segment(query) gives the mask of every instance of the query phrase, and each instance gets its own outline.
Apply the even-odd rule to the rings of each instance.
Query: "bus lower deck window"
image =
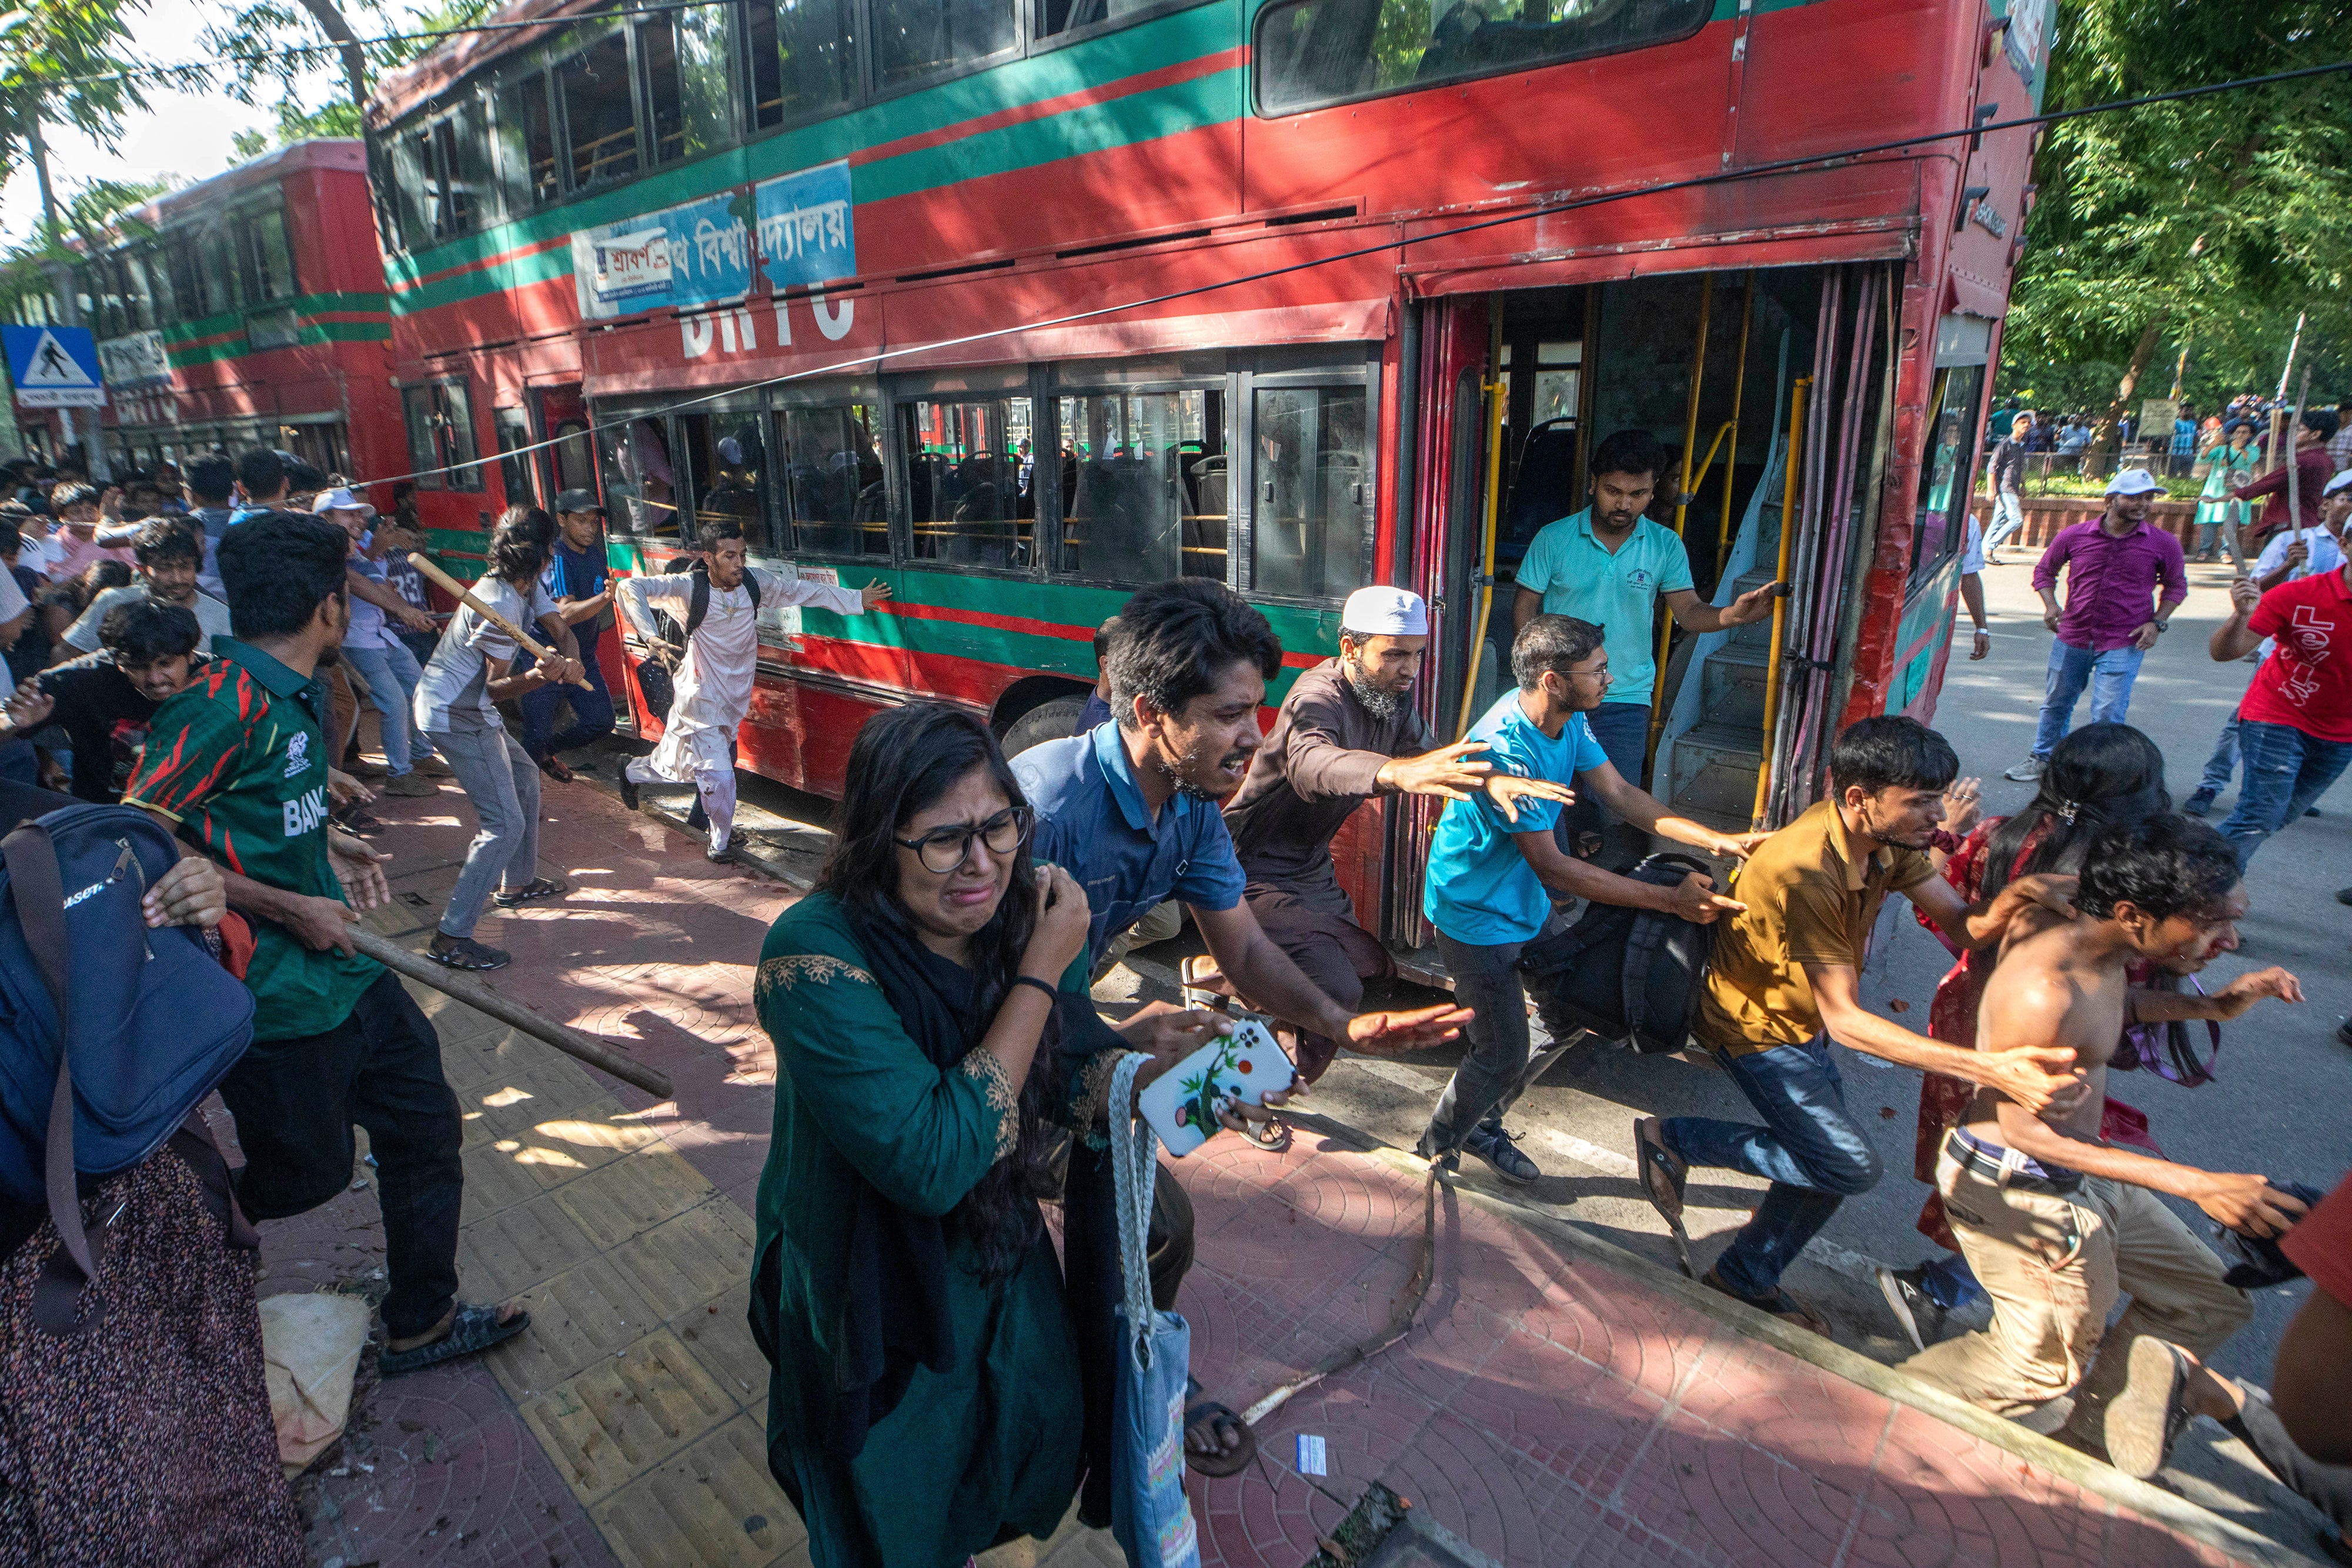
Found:
[[[1097,580],[1145,583],[1177,576],[1225,577],[1228,494],[1225,468],[1224,392],[1203,390],[1157,393],[1110,393],[1061,398],[1057,407],[1062,454],[1060,572]]]
[[[917,402],[902,406],[914,558],[952,564],[1024,570],[1034,564],[1034,499],[1022,489],[1023,444],[1032,436],[1031,400],[1024,397],[977,402]]]
[[[1260,593],[1288,598],[1340,599],[1370,580],[1370,474],[1367,444],[1365,393],[1360,387],[1261,387],[1255,393],[1253,522],[1254,589]]]
[[[887,497],[879,449],[879,411],[869,403],[785,408],[775,414],[778,451],[792,551],[838,556],[889,556]]]

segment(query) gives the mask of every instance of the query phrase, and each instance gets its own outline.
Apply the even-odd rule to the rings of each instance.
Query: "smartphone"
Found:
[[[1195,1150],[1223,1128],[1218,1113],[1239,1103],[1262,1104],[1265,1094],[1287,1091],[1297,1081],[1296,1066],[1270,1032],[1255,1019],[1242,1019],[1230,1033],[1215,1038],[1149,1084],[1138,1098],[1138,1110],[1172,1155],[1181,1157]]]

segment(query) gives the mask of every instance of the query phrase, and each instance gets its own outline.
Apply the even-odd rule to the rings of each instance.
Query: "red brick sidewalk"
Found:
[[[758,945],[790,891],[739,870],[709,867],[689,840],[587,789],[549,789],[541,869],[571,875],[579,889],[562,905],[487,916],[478,936],[516,954],[493,984],[538,1010],[625,1048],[672,1076],[678,1098],[659,1106],[464,1009],[436,1003],[452,1080],[468,1117],[467,1268],[471,1293],[519,1293],[535,1312],[534,1331],[484,1362],[366,1388],[352,1439],[303,1483],[318,1564],[760,1564],[805,1562],[797,1520],[759,1466],[765,1370],[740,1323],[750,1214],[772,1110],[772,1058],[749,1004]],[[1412,1333],[1374,1360],[1300,1396],[1260,1426],[1260,1463],[1235,1479],[1192,1481],[1205,1563],[1301,1566],[1375,1479],[1488,1558],[1516,1564],[2218,1563],[2236,1559],[2110,1500],[2122,1494],[2216,1542],[2210,1518],[2061,1454],[2031,1450],[2095,1492],[1899,1399],[1899,1375],[1858,1363],[1853,1382],[1774,1347],[1641,1265],[1466,1190],[1440,1192],[1435,1278]],[[1199,1260],[1179,1302],[1193,1326],[1196,1375],[1236,1408],[1387,1322],[1422,1244],[1422,1185],[1412,1161],[1305,1133],[1279,1159],[1224,1143],[1168,1166],[1195,1199]],[[370,924],[421,946],[472,830],[456,790],[381,805],[401,901]],[[383,1257],[364,1166],[355,1191],[303,1219],[265,1227],[265,1291],[364,1286]],[[1051,1544],[990,1553],[992,1564],[1117,1563],[1108,1538],[1069,1527]],[[1326,1438],[1329,1475],[1299,1474],[1298,1436]]]

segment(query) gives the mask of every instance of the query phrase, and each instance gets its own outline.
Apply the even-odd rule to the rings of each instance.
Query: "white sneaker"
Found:
[[[2005,771],[2003,777],[2012,781],[2030,782],[2038,780],[2043,771],[2046,759],[2030,755],[2025,760]]]

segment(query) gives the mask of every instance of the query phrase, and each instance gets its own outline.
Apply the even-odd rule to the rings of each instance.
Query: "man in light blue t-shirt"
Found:
[[[1621,876],[1562,852],[1554,835],[1559,805],[1530,798],[1499,805],[1483,792],[1448,804],[1433,835],[1424,883],[1424,914],[1436,928],[1439,951],[1454,980],[1456,1000],[1475,1015],[1465,1027],[1469,1047],[1419,1145],[1422,1155],[1454,1165],[1465,1148],[1513,1184],[1529,1184],[1541,1173],[1500,1126],[1530,1057],[1530,1037],[1517,963],[1522,947],[1544,929],[1555,899],[1583,897],[1595,902],[1663,911],[1705,924],[1742,905],[1712,891],[1711,878],[1694,873],[1668,887]],[[1517,684],[1469,730],[1467,739],[1486,742],[1495,771],[1578,785],[1636,827],[1720,856],[1743,857],[1762,834],[1734,837],[1678,816],[1625,779],[1593,737],[1588,720],[1612,687],[1611,659],[1601,627],[1571,617],[1540,614],[1521,623],[1510,659]]]
[[[1548,525],[1536,535],[1517,570],[1513,626],[1524,629],[1537,614],[1568,615],[1595,623],[1602,630],[1615,682],[1606,700],[1586,716],[1590,729],[1619,774],[1637,787],[1644,781],[1649,718],[1656,674],[1655,607],[1662,598],[1677,621],[1690,631],[1707,633],[1769,617],[1781,584],[1767,584],[1719,608],[1698,598],[1684,542],[1672,529],[1644,517],[1664,468],[1664,450],[1644,431],[1628,429],[1606,437],[1592,450],[1589,507]]]

